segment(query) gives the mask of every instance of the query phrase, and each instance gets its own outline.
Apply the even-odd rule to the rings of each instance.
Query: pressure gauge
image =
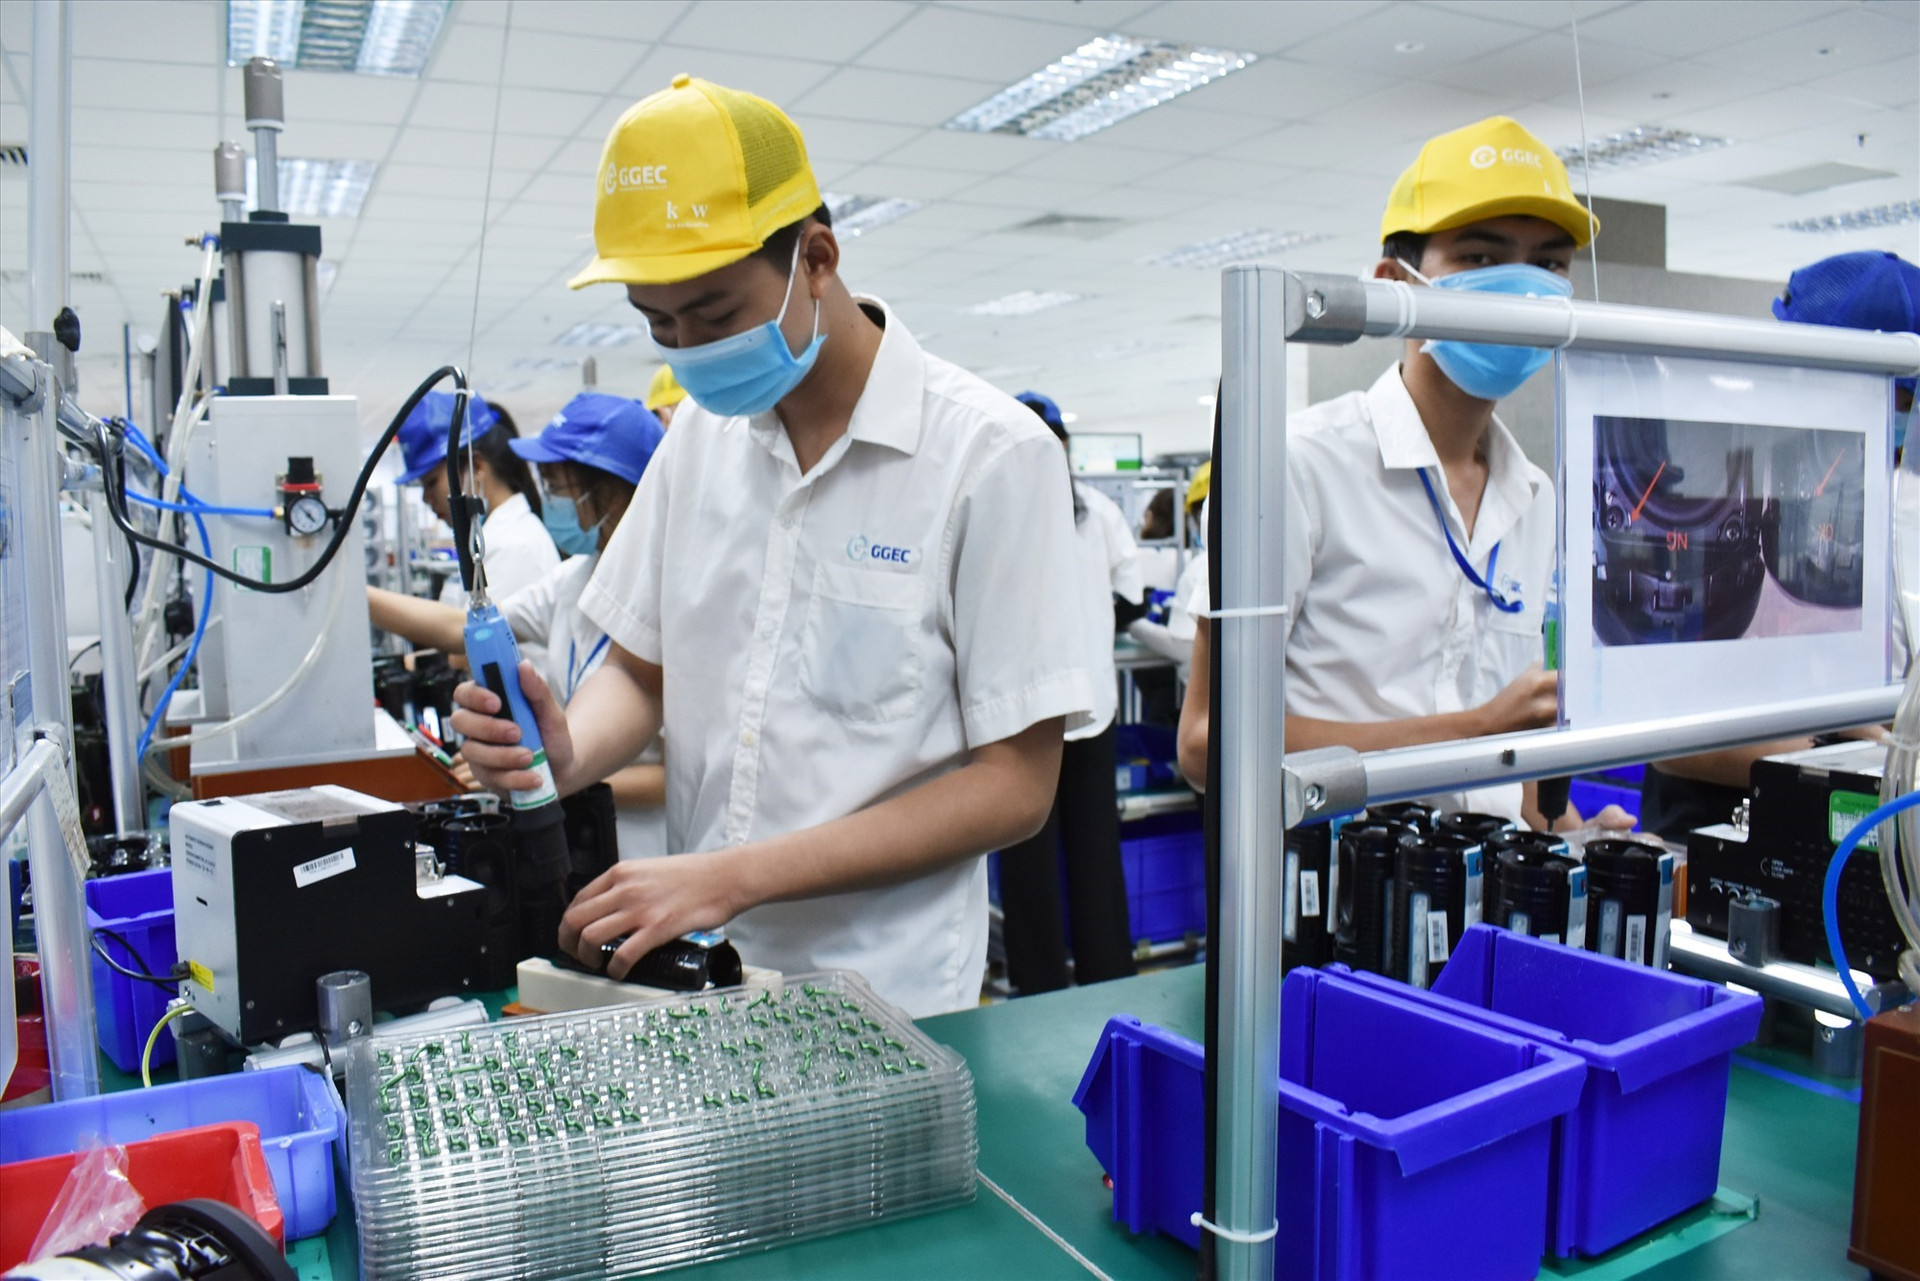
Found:
[[[317,495],[307,494],[291,498],[285,510],[286,526],[292,534],[303,537],[316,535],[324,530],[330,518],[330,513],[323,500]]]

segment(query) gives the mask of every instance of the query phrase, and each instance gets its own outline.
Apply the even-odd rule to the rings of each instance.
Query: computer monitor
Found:
[[[1070,465],[1075,473],[1092,473],[1141,470],[1143,463],[1142,436],[1138,433],[1075,432],[1069,438]]]

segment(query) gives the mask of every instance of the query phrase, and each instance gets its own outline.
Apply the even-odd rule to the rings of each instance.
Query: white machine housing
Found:
[[[375,754],[375,726],[368,610],[362,585],[366,570],[364,527],[355,519],[331,565],[314,583],[292,594],[258,592],[218,579],[213,598],[213,613],[199,658],[201,682],[200,718],[221,721],[256,705],[285,684],[324,628],[326,645],[297,688],[265,715],[191,750],[194,776],[362,758]],[[343,508],[364,460],[359,438],[356,397],[305,396],[217,397],[190,445],[186,481],[202,499],[215,506],[270,508],[279,505],[278,483],[292,456],[311,456],[329,508]],[[219,516],[206,518],[216,561],[253,577],[285,582],[316,562],[334,531],[331,522],[316,536],[294,537],[279,518]],[[195,570],[189,577],[197,593],[203,576]]]

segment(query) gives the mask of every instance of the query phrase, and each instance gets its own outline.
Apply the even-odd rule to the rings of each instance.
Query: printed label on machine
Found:
[[[1829,840],[1836,848],[1850,830],[1863,818],[1879,806],[1878,798],[1857,792],[1836,790],[1830,794],[1828,804]],[[1868,832],[1857,844],[1858,849],[1877,852],[1879,831],[1877,827]]]
[[[241,545],[233,547],[232,554],[233,569],[236,573],[261,582],[273,582],[272,571],[272,548],[262,545]],[[253,589],[240,587],[242,591]]]
[[[1450,956],[1448,918],[1446,911],[1428,911],[1426,921],[1428,958],[1435,963],[1444,963]]]
[[[214,975],[208,967],[196,960],[187,961],[189,979],[210,993],[215,990],[215,984]]]
[[[1643,964],[1645,955],[1645,939],[1648,919],[1642,914],[1635,914],[1627,917],[1626,936],[1626,947],[1622,958],[1637,964]]]
[[[1319,890],[1319,874],[1312,870],[1304,870],[1300,876],[1300,915],[1307,917],[1318,917],[1321,913],[1321,896]]]
[[[1297,887],[1300,878],[1299,857],[1296,852],[1289,850],[1284,857],[1283,939],[1290,942],[1296,940],[1299,911],[1299,895]]]
[[[296,885],[303,889],[318,882],[354,869],[356,865],[354,850],[348,847],[295,866],[293,872]]]
[[[183,833],[183,839],[180,843],[180,864],[203,877],[214,878],[217,874],[214,844],[205,837],[190,830]]]

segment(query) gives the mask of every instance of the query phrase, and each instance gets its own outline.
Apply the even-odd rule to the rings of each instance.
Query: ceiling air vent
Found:
[[[1045,235],[1082,240],[1092,240],[1102,238],[1127,225],[1127,220],[1111,217],[1047,213],[1008,228],[1008,232]]]

